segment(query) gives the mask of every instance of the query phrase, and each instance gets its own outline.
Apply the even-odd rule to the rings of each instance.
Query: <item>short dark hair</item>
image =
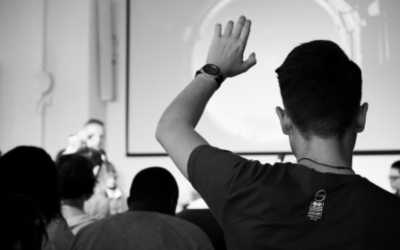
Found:
[[[98,166],[102,167],[104,160],[103,162],[103,157],[101,151],[97,150],[93,148],[86,147],[82,147],[75,153],[77,154],[85,157],[91,161],[93,165],[93,169],[96,166]]]
[[[179,195],[179,191],[177,183],[175,179],[171,173],[167,170],[161,167],[151,167],[140,171],[134,178],[130,190],[130,195],[129,199],[133,201],[151,201],[162,200],[177,199]]]
[[[392,168],[398,169],[400,172],[400,160],[395,162],[394,162],[391,167]]]
[[[276,71],[278,77],[282,99],[288,114],[294,124],[307,139],[311,133],[322,137],[341,137],[354,121],[359,110],[362,92],[362,77],[360,68],[353,62],[348,57],[338,45],[333,42],[324,40],[315,40],[298,46],[291,51],[283,63]]]
[[[88,120],[85,124],[85,126],[91,124],[96,124],[101,126],[104,127],[104,122],[98,119],[92,118]]]
[[[60,157],[56,164],[58,169],[60,180],[60,193],[61,199],[76,199],[84,197],[89,198],[93,194],[93,190],[96,183],[96,179],[93,173],[93,165],[90,160],[83,156],[76,154],[71,154],[67,155],[64,155]]]
[[[43,149],[32,146],[19,146],[4,154],[0,159],[0,171],[3,177],[0,183],[1,196],[5,196],[17,194],[21,194],[29,197],[37,204],[45,220],[46,225],[53,219],[61,217],[61,202],[59,194],[59,182],[57,170],[55,164],[49,155]]]

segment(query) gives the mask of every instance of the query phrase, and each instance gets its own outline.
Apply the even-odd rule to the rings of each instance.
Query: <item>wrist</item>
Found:
[[[205,64],[201,69],[196,72],[195,77],[199,76],[199,75],[206,78],[214,81],[218,84],[218,88],[220,87],[225,78],[222,72],[218,66],[214,64]]]
[[[214,86],[212,87],[216,89],[214,90],[218,90],[220,86],[215,80],[215,79],[207,77],[207,76],[203,74],[199,74],[195,76],[195,80],[200,82],[197,83],[199,84],[204,83],[205,85]]]

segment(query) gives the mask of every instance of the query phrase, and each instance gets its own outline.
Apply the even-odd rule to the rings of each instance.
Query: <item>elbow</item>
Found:
[[[163,139],[167,133],[168,130],[166,124],[161,119],[158,124],[156,130],[155,137],[158,142],[162,144]]]

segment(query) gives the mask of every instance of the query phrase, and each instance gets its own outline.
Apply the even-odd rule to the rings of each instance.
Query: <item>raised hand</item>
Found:
[[[234,21],[228,21],[223,34],[221,33],[222,29],[221,24],[216,24],[214,36],[207,57],[207,64],[214,64],[219,67],[225,77],[232,77],[247,71],[250,68],[256,64],[256,60],[255,53],[251,53],[247,60],[243,61],[243,55],[250,32],[251,25],[251,21],[246,19],[244,16],[240,16],[235,26]]]

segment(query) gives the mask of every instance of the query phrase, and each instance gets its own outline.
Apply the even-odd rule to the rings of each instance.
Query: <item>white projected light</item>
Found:
[[[400,64],[400,32],[400,5],[398,1],[330,0],[179,0],[172,1],[156,0],[130,0],[128,56],[127,101],[127,154],[133,155],[165,154],[164,150],[156,140],[154,135],[158,121],[166,107],[193,78],[196,71],[206,63],[206,56],[213,36],[215,23],[221,23],[224,28],[228,20],[236,21],[241,14],[252,20],[252,29],[245,53],[245,59],[252,52],[256,52],[257,64],[245,74],[226,80],[210,101],[196,129],[211,145],[241,153],[259,153],[290,152],[288,137],[282,134],[278,118],[275,112],[276,105],[283,107],[275,71],[282,63],[292,49],[302,43],[317,39],[330,40],[338,44],[354,62],[361,67],[363,74],[363,102],[369,102],[369,108],[365,131],[358,137],[355,150],[399,150],[400,116],[387,111],[399,107],[400,75],[398,68]]]
[[[268,149],[277,151],[290,150],[287,137],[282,134],[278,118],[275,113],[275,107],[282,105],[275,69],[281,64],[289,51],[302,42],[318,39],[328,39],[336,42],[352,57],[360,58],[359,32],[352,32],[360,29],[359,24],[355,21],[351,6],[323,1],[302,1],[293,6],[293,1],[222,1],[212,9],[204,19],[199,29],[198,39],[195,44],[192,56],[192,71],[195,72],[198,67],[203,64],[211,41],[215,23],[225,24],[229,20],[233,20],[242,13],[249,17],[253,21],[252,32],[247,46],[245,58],[254,51],[259,55],[257,65],[246,74],[227,80],[216,96],[212,98],[207,107],[206,111],[224,132],[228,133],[238,141],[242,141],[242,147],[233,150],[244,152],[261,151]],[[225,143],[215,139],[215,143],[223,147],[232,147],[232,142]],[[200,123],[199,131],[207,133],[207,128]],[[290,29],[298,30],[296,32],[279,32]],[[291,16],[285,22],[282,16]],[[340,13],[347,13],[344,17]],[[319,22],[313,22],[316,18]]]

